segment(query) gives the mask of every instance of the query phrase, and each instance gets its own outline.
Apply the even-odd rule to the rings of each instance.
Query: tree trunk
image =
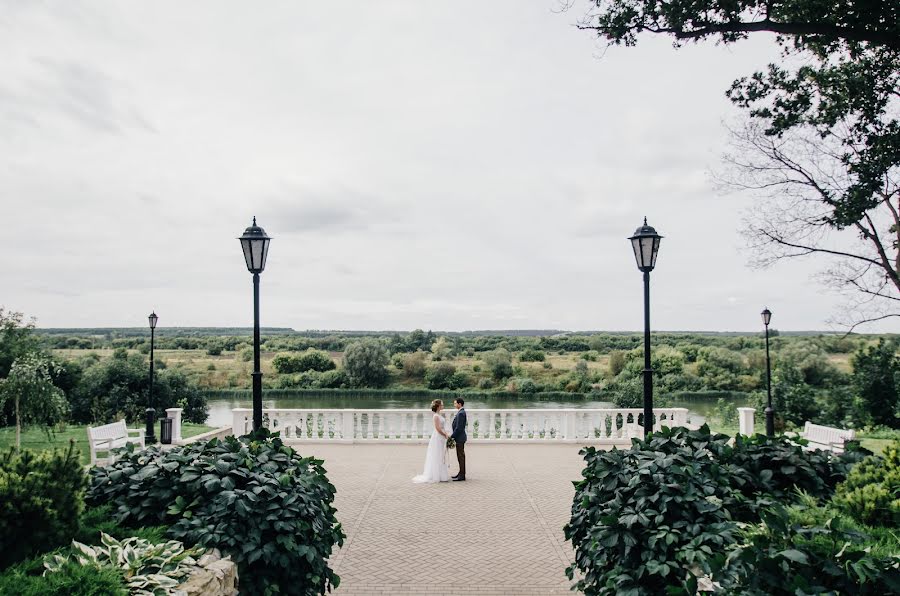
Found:
[[[19,405],[19,398],[18,393],[15,397],[15,407],[16,429],[16,449],[20,450],[21,441],[20,437],[21,431],[20,410]]]

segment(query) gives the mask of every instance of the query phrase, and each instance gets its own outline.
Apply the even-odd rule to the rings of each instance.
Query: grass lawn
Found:
[[[67,448],[70,440],[75,441],[76,446],[79,450],[81,462],[87,466],[90,462],[90,452],[87,442],[87,425],[65,425],[62,429],[54,431],[49,437],[45,431],[37,427],[26,428],[22,431],[21,448],[42,451],[56,448],[61,449]],[[15,444],[15,427],[2,427],[0,431],[0,450],[4,451]],[[216,427],[190,423],[182,423],[182,436],[186,438],[200,434],[214,429]],[[128,428],[138,428],[135,424]]]

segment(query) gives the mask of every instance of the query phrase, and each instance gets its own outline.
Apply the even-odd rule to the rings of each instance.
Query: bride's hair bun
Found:
[[[443,405],[442,400],[438,399],[434,399],[436,400],[433,400],[431,405],[431,409],[433,412],[437,412],[438,408]]]

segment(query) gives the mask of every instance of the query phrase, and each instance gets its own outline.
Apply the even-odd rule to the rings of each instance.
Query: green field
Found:
[[[40,428],[32,427],[22,430],[21,448],[37,451],[43,451],[51,449],[64,449],[68,447],[70,441],[74,441],[80,453],[81,462],[86,465],[90,463],[90,452],[87,440],[87,425],[75,425],[69,424],[54,431],[50,435]],[[2,427],[0,431],[0,450],[4,451],[15,445],[15,427]],[[186,438],[214,430],[214,427],[189,423],[182,423],[182,436]],[[129,428],[137,428],[139,425],[129,425]]]

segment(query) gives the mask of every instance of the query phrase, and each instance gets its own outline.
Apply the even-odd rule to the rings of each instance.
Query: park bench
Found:
[[[124,419],[113,423],[95,427],[88,426],[87,430],[90,449],[91,465],[105,465],[113,463],[117,457],[110,451],[116,448],[123,447],[128,443],[133,443],[143,448],[145,447],[145,429],[127,429]],[[107,452],[106,457],[102,458],[97,457],[97,452]],[[130,433],[137,433],[136,437],[129,436]]]
[[[821,425],[817,425],[807,421],[803,432],[799,434],[799,437],[809,442],[808,449],[821,449],[834,451],[836,453],[843,453],[845,444],[848,441],[855,440],[855,430],[851,429],[839,429]]]

